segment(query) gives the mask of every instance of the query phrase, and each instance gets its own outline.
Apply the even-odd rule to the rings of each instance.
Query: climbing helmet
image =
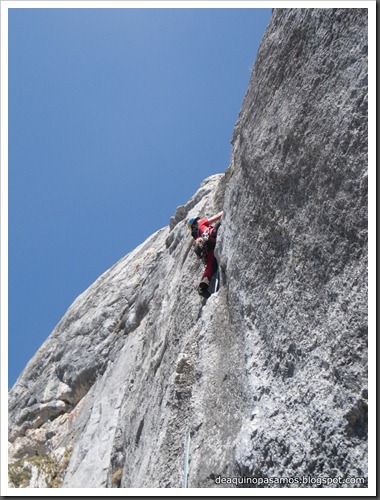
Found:
[[[193,216],[194,217],[190,217],[187,222],[188,227],[191,232],[193,228],[192,227],[194,223],[198,218]]]

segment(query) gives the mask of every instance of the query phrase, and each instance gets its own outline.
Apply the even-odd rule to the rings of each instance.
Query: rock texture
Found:
[[[367,9],[275,9],[261,44],[251,79],[233,135],[233,153],[227,173],[208,177],[190,201],[177,209],[169,224],[112,267],[75,301],[45,343],[28,364],[9,395],[10,486],[15,487],[182,487],[186,439],[190,434],[188,486],[193,488],[322,486],[347,487],[368,485],[338,482],[353,477],[367,478],[367,37]],[[221,268],[221,288],[204,303],[195,292],[203,268],[194,255],[185,219],[192,214],[210,216],[223,209],[224,215],[216,250]],[[288,478],[287,484],[272,481],[278,477]],[[244,477],[255,478],[251,484],[242,484]],[[223,482],[221,477],[235,477],[234,482]]]
[[[366,10],[307,9],[302,11],[292,9],[276,11],[266,32],[233,136],[235,173],[229,184],[224,206],[226,215],[221,240],[220,260],[226,269],[230,315],[244,337],[250,412],[240,431],[240,442],[245,436],[247,443],[238,450],[238,460],[243,472],[266,476],[289,475],[297,476],[312,475],[362,477],[366,475],[367,397],[367,321],[367,73]]]

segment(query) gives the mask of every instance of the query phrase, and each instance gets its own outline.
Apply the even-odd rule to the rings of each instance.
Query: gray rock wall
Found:
[[[234,174],[229,183],[224,206],[226,216],[220,238],[220,257],[228,286],[229,311],[244,336],[247,376],[246,384],[250,393],[246,422],[241,431],[249,440],[238,452],[238,462],[245,473],[269,476],[300,476],[307,475],[360,477],[366,475],[367,425],[367,41],[367,12],[360,9],[281,9],[275,11],[262,42],[250,84],[234,131],[233,148]]]
[[[179,207],[168,224],[108,270],[76,300],[21,375],[9,395],[10,486],[15,487],[182,487],[186,441],[190,433],[188,487],[235,487],[218,483],[218,477],[253,477],[262,481],[277,477],[349,478],[367,476],[367,88],[367,21],[365,9],[275,9],[261,44],[249,86],[233,134],[231,164],[226,173],[207,178],[189,202]],[[188,215],[211,215],[224,209],[217,250],[221,271],[221,288],[204,303],[195,290],[203,269],[192,250],[192,241],[185,223]]]

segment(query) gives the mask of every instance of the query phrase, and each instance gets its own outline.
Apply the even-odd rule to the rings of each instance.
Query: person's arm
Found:
[[[220,220],[223,214],[223,211],[220,212],[214,216],[208,219],[209,224],[213,224],[212,223],[217,221]]]

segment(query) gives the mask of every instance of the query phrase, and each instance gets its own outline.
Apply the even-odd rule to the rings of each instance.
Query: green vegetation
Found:
[[[114,488],[119,488],[121,483],[122,476],[122,472],[123,472],[122,468],[119,468],[115,470],[112,476],[111,482],[111,486]]]
[[[8,471],[10,485],[16,488],[24,488],[29,487],[33,469],[36,468],[38,472],[38,475],[44,477],[47,488],[57,488],[61,487],[63,476],[68,464],[71,453],[66,447],[62,460],[58,461],[53,455],[37,455],[30,457],[26,457],[10,464]]]
[[[30,481],[32,474],[31,468],[26,465],[27,464],[26,460],[22,459],[9,465],[9,470],[8,472],[10,485],[16,488],[24,488],[29,486]]]

